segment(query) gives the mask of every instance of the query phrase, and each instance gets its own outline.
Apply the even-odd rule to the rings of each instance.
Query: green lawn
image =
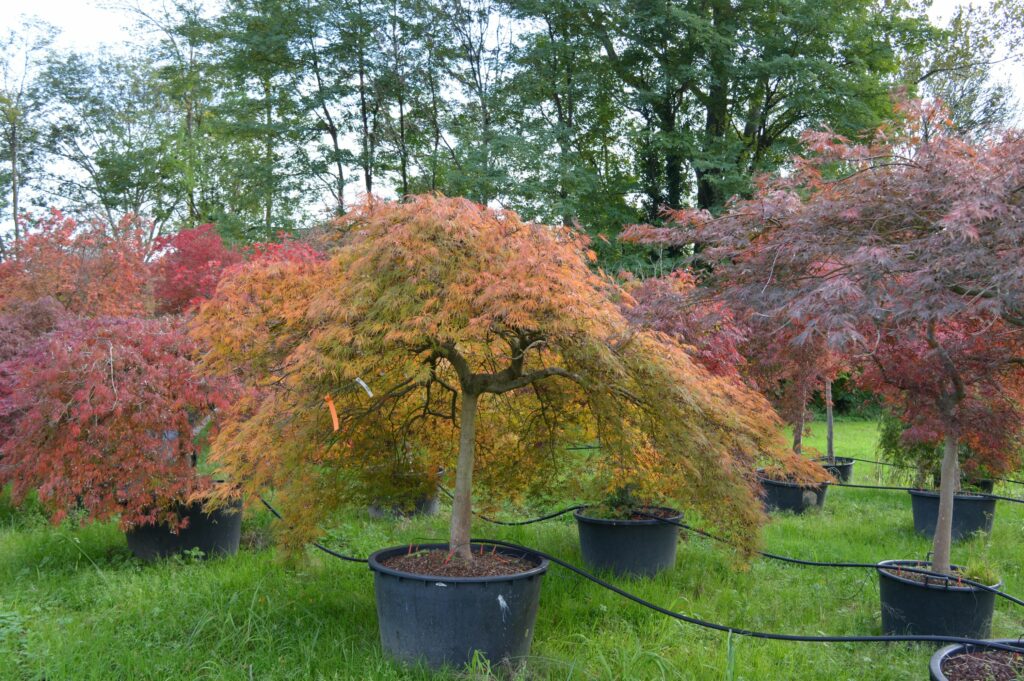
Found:
[[[276,562],[273,549],[246,548],[237,557],[201,562],[175,560],[144,566],[131,559],[122,534],[112,525],[94,525],[79,529],[49,527],[35,512],[12,512],[0,502],[0,678],[61,680],[172,679],[403,679],[484,678],[485,674],[432,674],[395,665],[383,656],[378,644],[371,576],[366,566],[343,563],[314,553],[298,568]],[[739,638],[724,635],[677,622],[635,606],[556,567],[546,575],[532,654],[524,679],[855,679],[890,680],[923,679],[932,647],[911,645],[782,643]],[[739,570],[730,551],[693,535],[681,544],[676,570],[651,581],[626,582],[626,587],[657,603],[707,619],[749,628],[786,633],[879,634],[877,578],[873,571],[799,567],[761,560]],[[857,561],[926,556],[930,543],[914,534],[906,493],[832,488],[822,513],[803,517],[777,516],[764,531],[767,549],[798,557]],[[956,546],[954,560],[985,556],[1001,574],[1009,592],[1024,595],[1024,506],[1000,503],[991,543],[978,540]],[[375,522],[356,512],[338,521],[334,543],[362,556],[383,546],[445,538],[443,518]],[[498,528],[481,523],[474,534],[524,543],[579,562],[576,531],[571,517],[520,528]],[[852,421],[837,424],[837,454],[873,458],[875,424]],[[1024,610],[1000,600],[995,616],[994,635],[1017,636],[1024,632]],[[253,544],[266,534],[267,516],[254,511],[246,523],[246,537]],[[874,481],[877,467],[858,462],[855,481]],[[824,449],[823,428],[817,423],[809,444]],[[1003,487],[996,491],[1024,497],[1024,488]]]

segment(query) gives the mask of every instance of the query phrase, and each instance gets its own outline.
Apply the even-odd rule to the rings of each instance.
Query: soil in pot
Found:
[[[953,541],[968,538],[977,531],[991,532],[996,504],[997,500],[984,496],[965,494],[956,494],[954,500],[952,527],[952,537]],[[919,490],[911,490],[912,510],[915,530],[919,533],[930,537],[934,535],[938,515],[939,497],[938,492]]]
[[[927,561],[904,560],[892,560],[879,563],[878,570],[880,585],[882,632],[887,635],[915,634],[952,636],[979,639],[989,637],[995,601],[995,593],[964,584],[955,577],[931,577],[899,569],[908,567],[928,570],[930,565]],[[1001,582],[990,586],[998,588]]]
[[[1001,639],[996,642],[1022,647],[1021,653],[959,645],[948,646],[940,650],[933,656],[930,666],[930,677],[932,681],[1019,681],[1024,678],[1024,647],[1020,639]]]
[[[474,560],[468,565],[451,556],[446,544],[403,546],[378,551],[369,558],[369,567],[373,571],[381,642],[386,652],[397,659],[411,663],[422,662],[433,668],[467,665],[478,652],[493,664],[517,664],[529,654],[537,614],[542,577],[548,566],[548,561],[535,555],[508,548],[474,545]]]
[[[125,531],[128,547],[137,558],[148,561],[196,550],[201,551],[204,557],[234,555],[238,550],[241,535],[242,503],[238,501],[207,513],[203,509],[203,503],[199,501],[179,508],[179,516],[189,519],[187,526],[176,533],[164,525],[141,525]]]
[[[620,518],[605,518],[588,515],[588,509],[576,511],[574,515],[577,521],[582,555],[585,562],[595,568],[609,570],[620,576],[634,576],[649,577],[674,566],[679,533],[679,527],[661,520],[681,521],[683,515],[674,509],[659,507],[645,507],[631,512]]]
[[[835,463],[829,463],[827,457],[813,459],[823,467],[841,483],[847,483],[852,480],[853,470],[855,461],[853,459],[844,457],[835,457]]]
[[[764,476],[762,471],[759,471],[759,478],[764,494],[764,502],[766,510],[770,511],[775,510],[791,511],[795,513],[802,513],[812,508],[820,508],[824,507],[827,485],[802,486],[796,483],[771,479]]]

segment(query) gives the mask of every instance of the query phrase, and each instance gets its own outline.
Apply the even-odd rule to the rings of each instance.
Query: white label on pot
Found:
[[[447,584],[442,582],[438,582],[434,584],[436,585],[434,586],[441,587],[447,587]]]
[[[497,597],[498,602],[501,610],[503,624],[506,620],[506,618],[510,611],[509,607],[501,594],[500,593]]]

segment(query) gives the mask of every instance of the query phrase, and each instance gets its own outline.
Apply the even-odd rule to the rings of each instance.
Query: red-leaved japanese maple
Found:
[[[1024,348],[1024,133],[1010,132],[997,139],[975,142],[955,135],[940,107],[918,102],[905,105],[900,123],[879,130],[869,143],[857,143],[827,131],[808,134],[805,139],[813,154],[795,161],[791,175],[762,180],[752,200],[734,200],[721,218],[693,210],[679,215],[675,229],[634,228],[629,238],[641,242],[705,245],[698,254],[714,268],[717,287],[726,299],[802,326],[802,338],[822,338],[830,347],[847,349],[864,359],[867,382],[895,400],[905,419],[944,441],[938,522],[933,549],[933,568],[949,573],[953,497],[959,483],[958,443],[976,439],[992,450],[1001,449],[1018,435],[1022,422],[1013,412],[1020,404]]]
[[[109,226],[99,222],[79,223],[54,209],[45,217],[26,227],[24,236],[12,248],[8,258],[0,264],[0,309],[9,309],[48,296],[60,302],[70,313],[87,316],[140,314],[148,311],[146,252],[143,232],[129,216],[118,225]]]
[[[222,385],[197,376],[190,355],[195,348],[178,323],[170,319],[112,318],[69,318],[3,365],[0,405],[0,421],[11,425],[0,450],[0,484],[12,483],[12,499],[18,504],[33,489],[50,509],[55,523],[79,508],[98,521],[119,515],[123,527],[149,523],[178,524],[174,503],[184,501],[206,489],[210,481],[196,475],[191,463],[191,422],[225,401]]]
[[[156,238],[151,270],[153,282],[153,292],[157,314],[174,314],[179,313],[211,297],[224,270],[242,260],[242,254],[225,246],[214,225],[204,224],[191,229],[184,229],[174,235]]]
[[[649,278],[639,282],[628,281],[625,287],[631,296],[623,306],[623,313],[629,322],[635,326],[667,334],[681,342],[706,369],[716,375],[737,376],[746,361],[739,348],[747,341],[747,331],[736,319],[734,313],[719,301],[701,301],[696,298],[697,280],[693,274],[680,270],[663,277]]]

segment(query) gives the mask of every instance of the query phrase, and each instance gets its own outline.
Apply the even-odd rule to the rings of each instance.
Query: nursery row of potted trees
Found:
[[[1014,235],[1024,142],[1014,138],[978,148],[944,131],[934,110],[909,108],[907,131],[890,130],[866,147],[826,133],[807,136],[816,158],[798,160],[794,174],[763,184],[753,198],[735,202],[718,218],[689,210],[673,214],[674,228],[634,228],[629,238],[678,246],[700,243],[708,281],[700,287],[691,275],[621,286],[591,267],[594,255],[573,229],[540,225],[463,200],[420,195],[394,204],[371,199],[321,233],[316,248],[275,249],[231,266],[190,321],[162,319],[73,316],[46,329],[18,330],[36,338],[0,367],[0,480],[13,482],[16,500],[35,490],[61,515],[82,508],[97,518],[118,517],[130,534],[156,524],[180,533],[199,524],[187,505],[202,499],[205,513],[235,509],[239,498],[272,487],[289,521],[279,534],[284,549],[300,550],[337,505],[374,503],[381,482],[394,482],[395,460],[446,473],[454,488],[448,544],[385,548],[371,556],[382,644],[397,658],[459,665],[481,651],[494,661],[528,652],[545,562],[535,555],[472,543],[473,494],[498,501],[554,490],[568,443],[596,439],[602,443],[578,489],[605,502],[577,514],[584,557],[594,565],[650,573],[674,561],[677,510],[693,510],[728,540],[752,549],[764,516],[758,470],[797,489],[802,503],[823,503],[827,470],[799,456],[808,387],[855,363],[860,382],[881,394],[906,423],[907,442],[943,442],[932,561],[881,562],[883,605],[883,629],[897,633],[911,626],[905,613],[935,606],[935,633],[989,634],[978,591],[959,586],[950,551],[961,444],[996,461],[1019,445],[1024,333],[1021,245]],[[208,463],[231,483],[218,484],[194,471],[193,427],[215,412]],[[780,442],[778,418],[760,390],[782,379],[793,407],[794,447]],[[960,190],[967,176],[982,172],[995,178],[984,187],[985,214]],[[762,343],[766,360],[744,369],[740,347]],[[940,577],[919,580],[901,568],[928,564]],[[0,276],[14,282],[24,274],[11,267]],[[613,496],[628,489],[641,504]],[[972,608],[954,617],[959,597]],[[830,446],[827,465],[842,474]],[[649,563],[628,562],[644,551]]]
[[[687,209],[673,214],[674,228],[633,227],[625,237],[638,242],[678,246],[699,243],[696,255],[710,275],[706,291],[738,314],[749,316],[760,334],[756,341],[797,356],[789,365],[790,384],[796,394],[794,445],[799,448],[805,399],[804,385],[834,376],[835,357],[858,371],[858,382],[880,396],[906,425],[900,435],[905,444],[942,443],[931,561],[918,561],[946,579],[921,580],[901,575],[898,562],[880,570],[885,599],[897,588],[923,608],[932,607],[952,626],[959,599],[978,617],[962,615],[963,633],[988,634],[987,597],[955,583],[962,570],[950,562],[954,501],[961,481],[960,456],[964,445],[994,473],[1019,467],[1024,381],[1024,253],[1019,236],[1024,175],[1024,141],[1018,133],[976,144],[954,133],[939,105],[912,101],[903,106],[903,118],[865,142],[855,142],[829,131],[806,134],[805,142],[814,155],[796,160],[791,175],[764,180],[750,199],[732,201],[721,217]],[[907,611],[908,602],[883,607],[883,628],[898,629],[897,609]],[[915,505],[930,500],[931,495],[915,494]]]

